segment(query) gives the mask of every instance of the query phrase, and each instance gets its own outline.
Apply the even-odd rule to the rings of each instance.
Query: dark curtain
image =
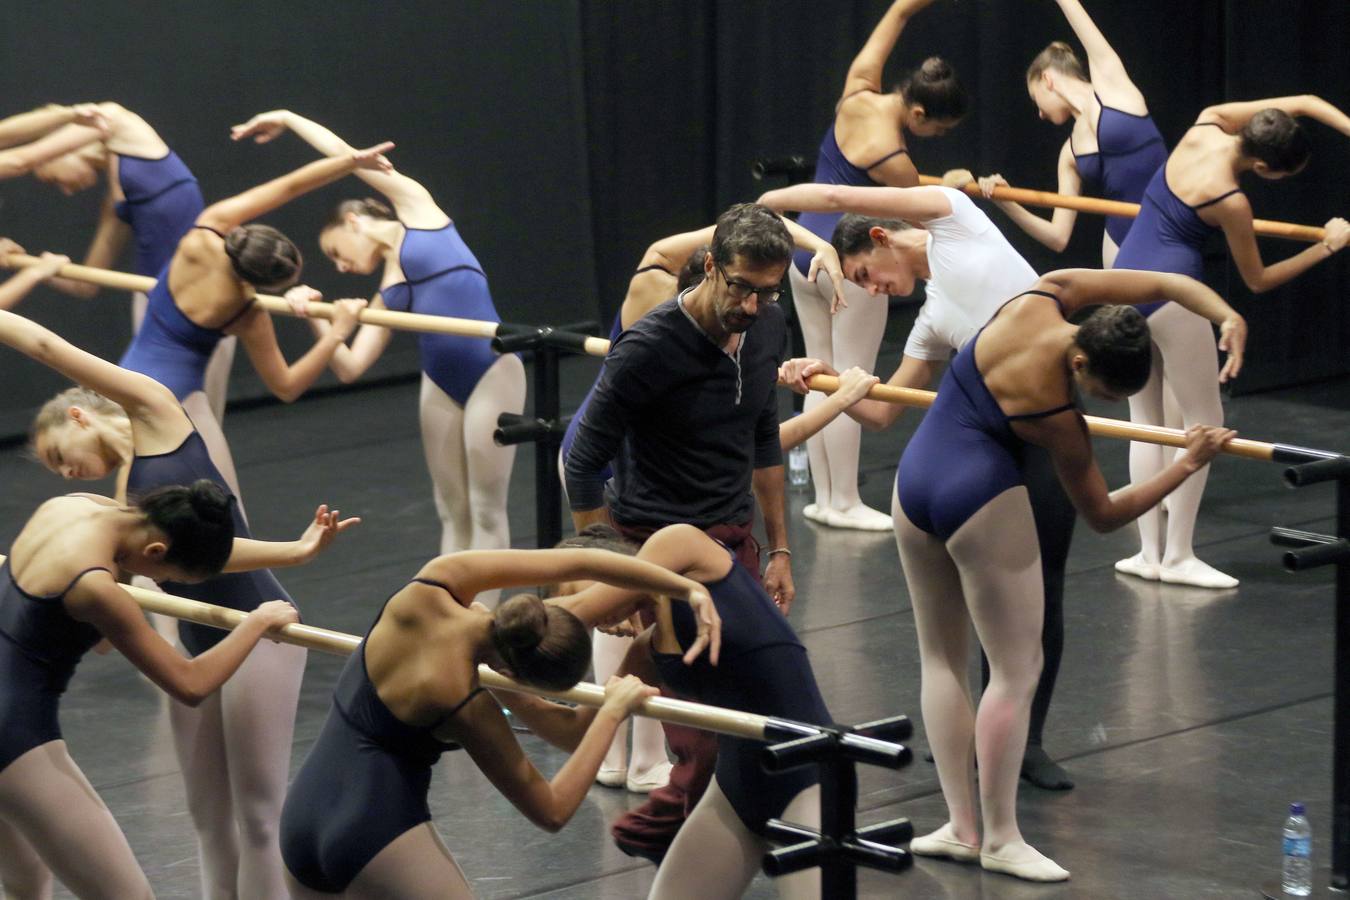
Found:
[[[852,58],[889,4],[876,0],[718,2],[714,0],[484,0],[277,4],[246,0],[214,5],[147,2],[103,6],[59,0],[7,5],[0,57],[6,115],[46,102],[113,99],[143,114],[198,173],[208,200],[227,196],[313,158],[294,137],[266,147],[231,145],[226,128],[256,111],[287,106],[328,125],[357,145],[392,138],[398,167],[427,184],[484,263],[504,319],[555,323],[612,318],[643,248],[658,237],[710,223],[723,208],[775,184],[754,182],[749,163],[760,155],[815,154]],[[1175,141],[1207,103],[1311,91],[1342,107],[1350,106],[1350,58],[1339,45],[1350,29],[1350,4],[1292,4],[1281,0],[1091,1],[1088,8],[1127,64],[1168,141]],[[1073,37],[1053,3],[962,0],[935,4],[908,27],[887,69],[888,85],[933,52],[950,58],[976,98],[971,117],[948,137],[911,142],[920,170],[935,173],[958,166],[1003,173],[1013,184],[1051,188],[1064,131],[1038,120],[1022,80],[1027,63],[1050,39]],[[1237,302],[1253,324],[1252,354],[1241,389],[1253,390],[1345,373],[1347,263],[1339,257],[1282,289],[1251,298],[1215,242],[1209,281]],[[82,254],[94,226],[98,191],[67,199],[27,178],[0,184],[0,231],[30,247]],[[1245,182],[1259,217],[1318,224],[1350,208],[1342,174],[1350,165],[1350,140],[1310,123],[1316,154],[1306,173],[1279,184]],[[94,352],[116,359],[129,336],[125,299],[112,294],[84,304],[41,289],[22,309]],[[338,276],[317,252],[317,226],[333,201],[368,191],[351,178],[266,217],[298,240],[309,259],[304,278],[331,298],[373,294],[373,280]],[[38,367],[7,353],[0,355],[0,433],[20,431],[32,407],[61,384]],[[1101,224],[1083,216],[1068,252],[1054,256],[1021,234],[996,210],[990,213],[1039,270],[1099,262]],[[376,373],[415,372],[414,341],[404,337]],[[293,357],[309,344],[303,325],[281,322],[282,345]],[[232,397],[264,393],[246,362],[240,362]],[[1299,249],[1288,242],[1261,241],[1268,263]]]

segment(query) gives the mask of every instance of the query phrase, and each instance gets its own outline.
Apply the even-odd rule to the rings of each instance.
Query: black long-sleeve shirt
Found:
[[[776,305],[762,304],[756,323],[743,334],[737,362],[696,325],[674,299],[654,308],[620,336],[611,348],[564,465],[568,495],[573,510],[588,510],[607,504],[614,518],[624,524],[657,526],[685,522],[705,529],[718,523],[745,523],[753,517],[752,470],[782,464],[775,384],[786,338],[784,314]],[[615,480],[607,491],[600,472],[613,460]]]

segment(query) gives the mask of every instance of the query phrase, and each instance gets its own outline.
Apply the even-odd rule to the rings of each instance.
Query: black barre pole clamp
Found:
[[[499,446],[508,446],[517,444],[542,442],[554,435],[561,437],[565,432],[571,416],[553,420],[538,419],[512,413],[501,413],[498,418],[497,425],[493,435],[494,442]]]
[[[907,841],[913,837],[913,827],[906,818],[865,827],[843,837],[834,837],[813,829],[772,818],[765,825],[765,836],[770,841],[787,844],[766,853],[762,864],[763,872],[772,877],[779,877],[842,859],[852,865],[893,872],[904,871],[913,864],[909,851],[880,842],[884,840]]]
[[[902,768],[912,760],[912,750],[896,741],[906,739],[912,734],[913,727],[908,717],[898,716],[850,728],[821,726],[813,733],[806,734],[778,731],[783,740],[765,747],[761,763],[768,772],[780,772],[807,765],[824,762],[833,757],[894,769]],[[766,738],[772,730],[766,726]]]
[[[1272,457],[1274,461],[1296,463],[1284,471],[1283,476],[1288,486],[1294,488],[1306,486],[1320,482],[1350,477],[1350,457],[1326,452],[1276,444]]]
[[[491,343],[494,351],[500,354],[547,348],[585,354],[586,342],[594,336],[545,326],[528,326],[502,323]]]
[[[1303,571],[1321,566],[1334,564],[1350,559],[1350,542],[1344,538],[1276,526],[1271,529],[1270,540],[1274,545],[1296,548],[1288,551],[1281,556],[1284,569],[1291,572]]]

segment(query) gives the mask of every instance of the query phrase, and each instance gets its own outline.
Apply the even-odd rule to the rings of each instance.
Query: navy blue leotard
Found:
[[[685,665],[679,654],[652,653],[664,682],[677,693],[707,704],[826,726],[833,722],[814,678],[807,652],[785,617],[748,570],[735,561],[724,579],[705,585],[722,621],[720,664],[712,666],[705,651],[692,665]],[[818,781],[814,766],[771,775],[760,764],[763,742],[719,734],[716,770],[717,783],[744,824],[753,832],[761,834],[768,819],[780,816],[794,797]],[[671,603],[676,636],[681,646],[689,647],[698,635],[693,613],[687,603]]]
[[[385,306],[392,310],[500,322],[482,268],[452,222],[439,229],[419,229],[407,227],[399,253],[400,266],[405,280],[382,289],[381,294]],[[462,407],[484,374],[497,358],[488,339],[439,334],[421,334],[419,341],[422,368],[428,377]]]
[[[0,567],[0,773],[27,751],[62,738],[58,718],[59,702],[80,660],[102,637],[94,626],[75,620],[64,609],[63,598],[88,572],[109,570],[95,566],[78,573],[60,593],[48,596],[31,595],[20,588],[12,572],[9,558]]]
[[[116,203],[115,214],[132,228],[135,245],[135,271],[139,274],[153,277],[158,275],[170,261],[180,240],[193,225],[204,209],[204,200],[196,179],[183,161],[171,149],[165,157],[154,159],[118,154],[118,181],[125,199]]]
[[[1011,487],[1024,483],[1021,466],[1023,442],[1012,430],[1012,421],[1044,417],[1075,408],[1073,403],[1035,413],[1010,416],[1004,413],[987,387],[975,363],[975,351],[979,338],[978,334],[957,353],[940,383],[937,397],[901,456],[897,474],[898,499],[905,514],[915,526],[946,541],[985,504]],[[1017,297],[1033,294],[1057,300],[1051,293],[1027,291]]]
[[[209,479],[231,494],[229,487],[210,458],[204,440],[194,430],[178,448],[163,454],[137,455],[132,460],[127,485],[128,496],[140,496],[160,487],[174,485],[189,485],[198,479]],[[219,574],[202,582],[187,584],[166,581],[159,584],[166,593],[248,612],[267,601],[280,600],[294,603],[269,569],[247,572]],[[184,648],[194,657],[223,641],[227,631],[185,621],[179,621],[179,635]],[[230,503],[236,538],[251,538],[248,526],[236,503]]]
[[[813,183],[854,186],[882,186],[868,175],[869,171],[895,156],[907,153],[906,149],[900,148],[864,166],[855,165],[844,156],[838,145],[833,124],[827,129],[819,148]],[[843,213],[804,212],[798,218],[798,224],[825,240],[830,242],[836,225]],[[812,253],[799,249],[794,256],[795,265],[803,275],[808,273]]]
[[[1069,141],[1080,176],[1084,182],[1093,186],[1097,194],[1111,200],[1139,203],[1155,171],[1166,162],[1167,152],[1163,138],[1149,114],[1135,115],[1107,106],[1097,97],[1100,109],[1096,132],[1098,149],[1095,153],[1080,154],[1073,150],[1071,134]],[[1107,216],[1106,231],[1118,247],[1122,245],[1135,220],[1129,217]]]
[[[458,746],[438,739],[432,733],[484,689],[478,687],[430,728],[410,725],[397,718],[379,697],[366,669],[364,640],[343,666],[327,719],[315,743],[288,790],[281,817],[280,845],[283,861],[292,875],[309,889],[339,894],[382,849],[408,830],[431,820],[427,799],[432,768],[442,753]],[[443,584],[423,579],[413,581],[450,591]],[[383,614],[383,606],[371,629]]]
[[[212,354],[227,328],[249,311],[255,301],[251,299],[234,316],[217,328],[208,328],[191,321],[177,306],[169,286],[170,259],[158,273],[156,285],[149,291],[145,316],[140,327],[119,362],[120,367],[147,375],[171,390],[180,402],[194,392],[203,390],[205,372]],[[197,226],[220,235],[206,226]]]
[[[1240,192],[1235,189],[1197,205],[1186,204],[1168,186],[1165,164],[1157,169],[1145,192],[1139,215],[1121,247],[1113,267],[1119,269],[1130,269],[1183,274],[1201,281],[1204,275],[1203,251],[1206,241],[1220,229],[1203,221],[1198,214],[1199,210]],[[1163,304],[1157,303],[1138,306],[1142,314],[1149,315]]]

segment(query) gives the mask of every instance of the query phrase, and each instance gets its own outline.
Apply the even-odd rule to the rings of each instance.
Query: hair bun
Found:
[[[221,522],[230,519],[230,504],[234,498],[220,485],[208,479],[199,479],[192,484],[188,491],[188,499],[195,513],[203,519],[213,522]]]
[[[528,651],[538,647],[547,632],[547,610],[542,600],[533,594],[519,594],[503,602],[494,615],[494,629],[497,640],[503,645],[513,650]]]
[[[943,81],[953,77],[954,73],[952,68],[946,60],[938,56],[932,56],[924,60],[919,69],[919,76],[925,81]]]

